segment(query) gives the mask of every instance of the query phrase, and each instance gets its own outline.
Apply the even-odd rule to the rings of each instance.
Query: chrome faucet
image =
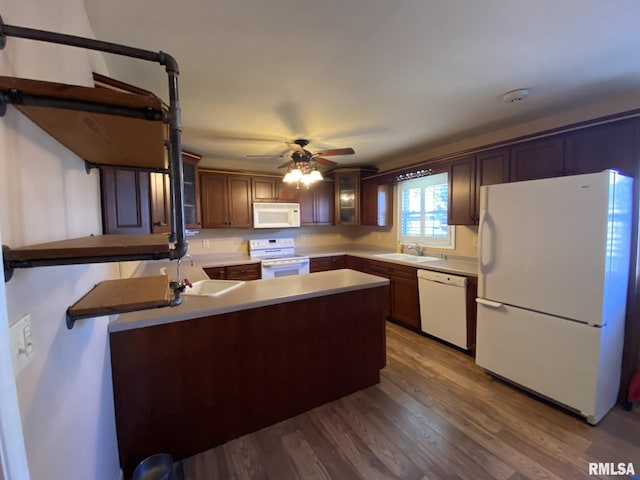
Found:
[[[184,256],[178,259],[177,264],[177,283],[181,285],[182,285],[184,280],[182,279],[181,270],[181,261],[185,258],[189,258],[191,266],[195,266],[194,260],[193,259],[189,254],[185,254]],[[187,281],[183,283],[187,283],[189,281]]]
[[[415,251],[417,256],[423,256],[424,252],[423,253],[423,248],[420,246],[418,242],[415,242]]]
[[[174,298],[170,302],[170,306],[176,306],[181,304],[182,302],[180,295],[185,290],[187,286],[191,288],[193,287],[190,281],[185,278],[183,280],[181,273],[181,262],[183,258],[188,257],[191,263],[191,266],[195,266],[194,259],[188,254],[184,254],[186,255],[178,259],[177,264],[177,277],[176,281],[170,281],[169,285],[174,294]]]

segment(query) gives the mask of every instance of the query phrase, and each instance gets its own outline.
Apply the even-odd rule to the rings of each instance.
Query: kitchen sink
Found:
[[[386,254],[377,254],[376,256],[381,258],[385,258],[395,260],[414,261],[417,257],[417,256],[409,254],[403,253],[388,253]]]
[[[392,260],[396,260],[414,263],[425,263],[433,261],[441,260],[442,259],[437,257],[421,256],[413,255],[405,253],[389,253],[387,254],[377,254],[376,257],[388,259]]]
[[[424,263],[442,260],[443,259],[438,257],[420,256],[414,256],[414,260],[413,261],[420,263]]]
[[[202,280],[194,283],[192,288],[187,287],[183,293],[183,295],[205,296],[216,297],[228,292],[244,284],[244,281],[232,280]]]

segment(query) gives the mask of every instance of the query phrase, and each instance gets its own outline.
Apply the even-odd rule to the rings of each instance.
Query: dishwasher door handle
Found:
[[[465,287],[465,285],[458,285],[454,283],[432,279],[422,279],[423,281],[427,281],[443,285],[445,285],[453,287]]]

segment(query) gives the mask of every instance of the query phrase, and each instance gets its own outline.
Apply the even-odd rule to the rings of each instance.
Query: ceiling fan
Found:
[[[323,157],[327,156],[347,155],[356,153],[353,148],[343,148],[323,150],[313,153],[304,148],[310,143],[305,139],[297,139],[292,142],[285,142],[288,147],[292,150],[291,159],[277,168],[283,168],[292,166],[296,167],[303,166],[308,166],[315,164],[332,167],[338,163]],[[274,155],[247,155],[247,157],[272,157],[273,159]],[[283,155],[275,155],[277,157],[285,157],[284,153]]]

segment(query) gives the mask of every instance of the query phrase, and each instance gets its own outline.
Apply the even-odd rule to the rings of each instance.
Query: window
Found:
[[[441,173],[398,183],[398,195],[399,221],[398,241],[404,243],[418,243],[422,245],[443,248],[455,248],[455,229],[447,225],[448,201],[448,173]]]

